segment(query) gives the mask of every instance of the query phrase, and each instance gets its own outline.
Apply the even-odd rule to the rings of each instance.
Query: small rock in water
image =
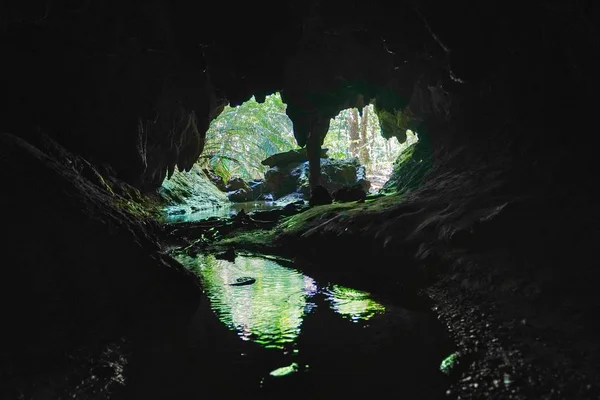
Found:
[[[172,210],[168,211],[168,215],[181,215],[186,213],[186,210],[184,209],[175,209],[177,210]]]
[[[239,286],[248,285],[252,284],[256,282],[256,279],[251,277],[240,277],[235,280],[235,282],[230,284],[232,286]]]

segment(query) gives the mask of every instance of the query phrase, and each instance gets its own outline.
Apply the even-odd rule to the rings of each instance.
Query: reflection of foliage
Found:
[[[316,285],[314,281],[298,272],[281,266],[273,261],[261,258],[237,257],[235,263],[216,259],[212,256],[194,258],[182,256],[179,260],[200,276],[213,308],[222,322],[232,329],[235,329],[243,340],[252,340],[268,348],[283,348],[286,344],[293,343],[298,336],[307,305],[307,299],[316,293]],[[230,283],[243,276],[249,276],[257,279],[254,284],[246,286],[231,286]]]
[[[384,306],[371,299],[368,293],[338,285],[333,285],[331,289],[327,291],[327,297],[332,304],[332,308],[342,316],[347,317],[356,322],[359,320],[367,320],[373,317],[375,314],[385,312],[385,307]]]
[[[221,321],[231,329],[237,331],[242,340],[251,340],[268,348],[283,348],[294,342],[298,336],[303,318],[316,306],[309,300],[318,293],[318,287],[313,279],[295,270],[281,266],[276,261],[263,258],[238,256],[234,263],[223,260],[217,260],[213,255],[191,257],[181,253],[175,256],[184,265],[200,277],[213,309]],[[371,299],[367,293],[334,284],[325,294],[334,311],[353,320],[368,319],[378,313],[385,311],[385,307]],[[255,284],[244,286],[230,286],[236,279],[246,276],[256,279]],[[279,373],[288,371],[282,369]]]
[[[293,135],[292,122],[285,113],[286,107],[278,93],[267,97],[263,104],[257,103],[254,97],[237,107],[226,107],[219,117],[213,121],[207,133],[207,141],[200,162],[203,166],[209,166],[227,181],[234,173],[245,179],[261,178],[265,171],[265,167],[260,162],[267,157],[276,153],[290,150],[297,147]]]

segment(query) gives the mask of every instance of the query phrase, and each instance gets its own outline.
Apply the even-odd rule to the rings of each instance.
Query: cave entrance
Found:
[[[159,192],[168,205],[165,210],[169,222],[180,222],[235,215],[242,210],[246,212],[283,207],[291,203],[304,204],[310,197],[310,171],[306,149],[300,149],[294,136],[293,124],[286,112],[287,107],[279,93],[273,93],[260,103],[253,97],[239,106],[226,106],[221,114],[211,124],[207,132],[205,148],[194,167],[192,173],[181,173],[176,170],[173,176],[163,182]],[[402,152],[419,140],[417,134],[407,130],[405,143],[401,143],[395,138],[386,139],[382,134],[380,121],[373,105],[367,105],[361,109],[353,108],[342,110],[336,117],[331,119],[323,145],[320,164],[321,180],[330,193],[344,187],[360,185],[362,190],[372,193],[388,193],[380,190],[389,179],[396,161]]]
[[[273,93],[260,103],[253,97],[237,107],[227,106],[219,116],[212,122],[208,131],[205,149],[199,160],[199,164],[222,178],[225,185],[228,198],[234,202],[263,201],[277,201],[282,205],[292,201],[307,200],[310,194],[309,181],[310,174],[305,149],[299,148],[294,137],[293,124],[286,112],[286,106],[279,93]],[[331,191],[358,183],[372,193],[377,192],[390,177],[395,161],[403,150],[418,140],[418,136],[410,131],[407,132],[407,139],[403,144],[395,139],[386,139],[382,136],[379,120],[373,105],[367,105],[361,109],[353,108],[342,110],[330,123],[328,132],[324,140],[321,167],[321,174],[326,187]]]
[[[265,159],[274,154],[291,150],[298,147],[294,138],[292,122],[286,114],[286,106],[278,92],[266,97],[263,103],[257,102],[254,96],[250,99],[237,107],[226,106],[223,111],[211,124],[206,135],[206,144],[199,161],[202,166],[210,169],[223,178],[226,183],[231,179],[237,177],[247,181],[257,179],[262,179],[268,167],[260,163]]]
[[[372,104],[366,106],[361,110],[354,108],[342,110],[336,117],[331,120],[329,129],[324,141],[323,147],[328,149],[329,159],[345,159],[356,158],[366,170],[366,177],[370,184],[370,192],[377,192],[390,178],[394,163],[405,149],[418,141],[418,135],[407,129],[407,140],[402,144],[396,138],[385,139],[381,133],[381,128],[378,117]]]

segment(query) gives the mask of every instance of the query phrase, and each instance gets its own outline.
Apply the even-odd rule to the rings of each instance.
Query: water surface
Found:
[[[288,266],[285,262],[265,257],[239,256],[232,262],[216,259],[213,255],[182,256],[177,259],[200,277],[206,298],[199,303],[198,310],[186,327],[170,327],[174,338],[163,343],[151,341],[137,349],[128,371],[129,382],[123,400],[135,399],[156,400],[163,399],[194,400],[202,398],[235,399],[315,399],[361,398],[444,399],[449,378],[439,370],[440,362],[453,351],[452,344],[436,317],[430,310],[413,310],[375,300],[369,293],[332,282],[322,282]],[[249,277],[255,280],[251,285],[231,286],[240,278]]]
[[[243,209],[247,213],[254,211],[265,211],[280,207],[275,202],[255,201],[250,202],[234,203],[225,204],[218,207],[205,207],[194,209],[187,206],[170,206],[165,208],[165,212],[164,221],[169,223],[190,222],[205,220],[212,217],[224,218],[228,218],[237,214]]]
[[[282,266],[275,260],[259,257],[237,256],[234,262],[217,259],[211,255],[200,255],[196,257],[181,256],[180,260],[200,276],[212,308],[222,322],[231,329],[236,331],[242,340],[251,340],[268,348],[283,349],[286,345],[294,343],[300,334],[303,319],[316,309],[316,296],[324,297],[333,311],[354,321],[367,320],[379,313],[385,312],[385,307],[370,298],[368,293],[336,285],[326,284],[320,285],[313,279],[296,270]],[[244,286],[231,285],[239,278],[248,277],[256,279],[255,283]]]

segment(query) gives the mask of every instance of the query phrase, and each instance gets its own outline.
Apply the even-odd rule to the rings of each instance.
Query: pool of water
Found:
[[[368,293],[333,284],[320,285],[313,279],[294,269],[284,267],[274,260],[258,257],[238,256],[234,262],[217,259],[211,255],[193,257],[182,256],[179,260],[200,276],[212,308],[221,321],[229,328],[236,331],[242,340],[251,340],[267,348],[283,349],[290,345],[294,345],[301,331],[302,323],[305,317],[316,309],[317,296],[321,296],[331,309],[342,317],[355,322],[368,320],[377,314],[385,312],[385,306],[370,298]],[[250,285],[236,286],[237,279],[250,277],[256,281]]]
[[[190,207],[182,205],[165,207],[165,211],[164,222],[172,223],[185,222],[192,222],[204,220],[212,217],[227,218],[235,215],[243,209],[247,213],[254,211],[265,211],[280,207],[275,202],[255,201],[253,202],[232,203],[223,205],[219,207],[204,207],[194,209]]]
[[[174,338],[166,343],[145,343],[131,363],[129,386],[124,398],[163,399],[233,398],[306,399],[367,398],[444,399],[448,379],[439,369],[440,362],[454,350],[452,344],[436,317],[430,310],[413,310],[375,298],[366,292],[327,281],[319,281],[303,273],[291,263],[269,257],[237,255],[234,262],[217,259],[213,255],[183,256],[178,256],[179,261],[200,278],[206,298],[186,328],[173,328]],[[248,279],[250,284],[238,285],[240,279]]]

